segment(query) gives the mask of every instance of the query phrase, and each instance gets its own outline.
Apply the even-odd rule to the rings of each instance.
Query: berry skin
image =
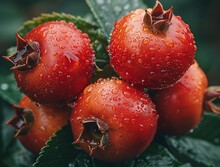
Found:
[[[14,105],[15,112],[15,116],[5,124],[11,124],[16,130],[15,137],[19,137],[18,138],[25,147],[32,152],[36,154],[40,153],[40,149],[44,146],[46,141],[58,130],[68,123],[69,118],[71,111],[71,109],[67,107],[58,107],[44,106],[36,103],[32,101],[26,96],[24,96],[18,105]]]
[[[168,87],[176,83],[184,74],[187,70],[194,62],[194,55],[196,48],[193,35],[190,30],[188,25],[184,23],[180,17],[172,14],[172,8],[164,12],[162,5],[157,1],[156,6],[152,9],[138,9],[124,16],[115,22],[113,30],[111,35],[109,48],[110,60],[111,65],[120,76],[125,80],[131,83],[144,86],[150,89],[159,89]]]
[[[123,81],[116,78],[110,79],[100,79],[95,83],[90,85],[85,88],[82,94],[77,101],[70,117],[70,121],[75,141],[77,143],[88,153],[99,160],[111,162],[116,162],[126,160],[134,157],[144,151],[149,146],[153,139],[157,128],[157,122],[158,116],[154,105],[148,95],[140,91]]]
[[[153,92],[153,99],[152,99],[156,106],[159,115],[158,126],[158,130],[160,133],[172,135],[182,135],[188,132],[192,129],[196,127],[200,122],[203,114],[203,104],[204,96],[208,83],[206,76],[202,70],[196,62],[195,62],[177,84],[172,87],[162,90],[158,90]]]
[[[87,34],[83,33],[75,27],[73,23],[67,23],[64,21],[52,21],[50,22],[44,23],[36,27],[26,35],[25,35],[23,39],[17,34],[17,53],[11,56],[5,58],[13,63],[15,67],[12,67],[19,88],[23,92],[31,99],[42,104],[66,104],[69,102],[73,101],[75,96],[79,95],[91,79],[94,68],[94,52],[91,47],[89,38]]]

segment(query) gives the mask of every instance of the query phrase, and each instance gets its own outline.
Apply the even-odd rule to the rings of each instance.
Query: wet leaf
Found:
[[[109,38],[111,32],[114,24],[116,20],[133,10],[137,9],[138,8],[146,8],[146,7],[142,2],[141,0],[117,0],[119,1],[111,0],[86,0],[87,3],[100,26],[106,37]]]

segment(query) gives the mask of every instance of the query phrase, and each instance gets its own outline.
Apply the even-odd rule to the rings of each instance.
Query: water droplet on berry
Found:
[[[177,38],[180,42],[184,43],[186,40],[184,36],[178,36]]]
[[[152,47],[150,47],[149,50],[151,51],[155,51],[156,49]]]
[[[150,41],[151,40],[147,37],[143,39],[143,44],[147,45]]]
[[[142,59],[138,59],[138,63],[141,64],[142,63]]]
[[[46,131],[46,128],[44,126],[40,126],[40,128],[42,131]]]
[[[56,34],[58,32],[54,30],[53,31],[52,29],[51,34]]]
[[[150,75],[154,75],[154,72],[150,72]]]
[[[123,95],[128,98],[130,97],[130,93],[127,91],[123,91]]]
[[[113,94],[117,94],[118,92],[118,90],[117,89],[113,89],[112,92]]]
[[[149,101],[145,98],[140,98],[140,99],[143,104],[147,104],[148,102]]]
[[[63,29],[61,29],[61,33],[65,33],[63,34],[67,33],[67,30]]]
[[[60,45],[59,48],[61,49],[65,49],[67,47],[63,45]]]
[[[122,84],[122,81],[120,80],[116,80],[116,84]]]
[[[161,40],[166,44],[166,46],[170,47],[174,47],[174,42],[172,40],[168,39],[163,39],[165,40]]]
[[[70,22],[67,24],[71,27],[75,26],[74,25],[74,23],[72,22]]]
[[[93,88],[93,85],[90,85],[86,87],[83,92],[84,94],[88,94],[88,93],[92,92]]]

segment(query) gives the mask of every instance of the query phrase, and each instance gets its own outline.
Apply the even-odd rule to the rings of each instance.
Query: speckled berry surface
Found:
[[[115,78],[107,79],[100,79],[95,83],[90,85],[85,88],[82,94],[77,101],[70,118],[74,138],[79,145],[87,152],[94,157],[103,161],[116,162],[132,158],[145,150],[153,140],[157,127],[158,116],[154,105],[148,95],[136,89],[124,81]],[[92,124],[85,126],[84,123],[89,121],[91,124],[91,120],[101,120],[97,122],[101,122],[106,125],[103,128],[101,125],[99,129],[94,129]],[[83,135],[82,134],[82,130],[87,130]]]
[[[90,40],[88,35],[84,33],[77,29],[73,23],[67,23],[64,21],[52,21],[40,25],[35,28],[31,31],[25,36],[24,35],[24,40],[30,43],[34,41],[39,44],[40,55],[40,59],[37,65],[30,69],[25,71],[14,70],[14,74],[19,88],[23,92],[34,101],[39,102],[43,104],[65,104],[74,100],[74,99],[84,88],[89,82],[92,76],[94,68],[94,52],[90,44]]]
[[[115,70],[122,78],[131,83],[144,86],[151,89],[157,89],[169,87],[177,82],[184,74],[189,67],[193,64],[196,47],[194,43],[194,38],[190,30],[188,25],[184,23],[180,17],[173,14],[171,19],[165,32],[156,32],[151,29],[151,27],[147,26],[144,20],[146,16],[145,10],[141,9],[137,9],[124,16],[115,22],[113,30],[110,39],[110,45],[109,49],[110,57],[110,63]]]

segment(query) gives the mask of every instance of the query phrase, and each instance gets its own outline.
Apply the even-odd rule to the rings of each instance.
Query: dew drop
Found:
[[[93,85],[90,85],[86,87],[83,92],[84,94],[88,94],[88,93],[92,92],[93,88]]]
[[[56,41],[59,42],[61,41],[61,38],[60,37],[56,37]]]
[[[150,72],[150,75],[154,75],[154,72]]]
[[[156,49],[152,47],[150,47],[149,50],[151,51],[155,51]]]
[[[1,89],[5,91],[6,90],[9,88],[9,85],[5,83],[1,84]]]
[[[67,33],[67,30],[63,29],[62,28],[61,33],[65,33],[63,34]]]
[[[113,89],[112,92],[113,94],[117,94],[118,92],[118,90],[117,89]]]
[[[142,129],[144,126],[143,124],[139,124],[139,125]]]
[[[40,126],[40,128],[42,131],[46,131],[46,128],[44,126]]]
[[[74,23],[72,22],[70,22],[67,24],[71,27],[75,26],[74,25]]]
[[[166,46],[170,47],[174,47],[174,42],[172,40],[168,39],[164,39],[163,41],[166,45]]]
[[[60,45],[59,48],[61,49],[65,49],[67,47],[63,45]]]
[[[120,80],[116,80],[116,84],[122,84],[122,81]]]
[[[138,59],[138,63],[141,64],[143,62],[142,59]]]
[[[148,102],[149,101],[145,98],[140,98],[140,99],[143,104],[147,104]]]
[[[186,39],[185,38],[184,36],[178,36],[177,38],[180,42],[184,43]]]
[[[58,32],[54,30],[53,31],[52,29],[51,34],[56,34]]]
[[[130,97],[130,93],[127,91],[123,91],[123,95],[128,98]]]
[[[147,37],[143,39],[143,44],[147,45],[150,41],[151,40]]]

